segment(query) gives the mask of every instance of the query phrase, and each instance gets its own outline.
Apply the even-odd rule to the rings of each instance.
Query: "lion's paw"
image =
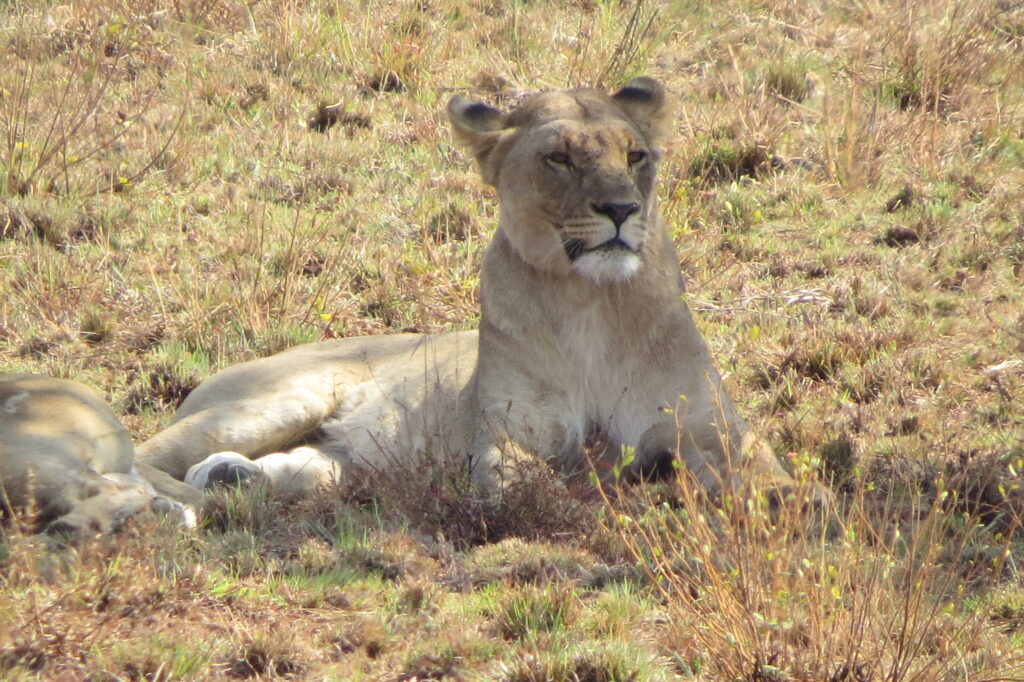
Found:
[[[255,462],[236,452],[227,451],[213,454],[197,464],[190,467],[185,476],[185,482],[201,490],[208,490],[221,486],[248,486],[261,479],[263,475],[261,469]]]
[[[190,529],[194,529],[197,525],[197,515],[195,509],[188,505],[182,504],[176,501],[163,496],[157,496],[150,502],[150,508],[152,512],[161,517],[168,517],[180,524],[183,528]]]

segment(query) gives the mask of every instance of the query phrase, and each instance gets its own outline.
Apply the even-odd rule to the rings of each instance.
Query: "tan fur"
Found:
[[[0,507],[6,512],[35,513],[38,524],[78,531],[109,531],[137,512],[154,507],[170,510],[174,503],[159,497],[157,491],[141,477],[134,465],[134,451],[129,435],[110,409],[94,391],[76,382],[32,375],[0,374]],[[158,472],[152,472],[167,493],[172,492],[186,503],[197,503],[200,499],[196,492]]]
[[[209,454],[230,450],[256,460],[250,468],[272,477],[295,475],[260,464],[259,456],[299,444],[312,472],[305,486],[334,476],[348,467],[400,465],[420,453],[463,458],[480,488],[497,491],[523,457],[540,457],[569,471],[583,465],[583,443],[589,439],[609,443],[598,467],[604,471],[629,447],[636,453],[630,470],[640,473],[660,468],[677,455],[710,490],[733,485],[743,471],[782,486],[792,482],[771,453],[753,439],[726,393],[682,296],[680,269],[668,231],[661,221],[654,194],[655,172],[670,117],[663,88],[651,79],[635,79],[613,97],[594,90],[555,91],[533,97],[509,113],[456,97],[448,107],[456,137],[476,156],[483,179],[498,189],[501,222],[483,261],[480,333],[367,337],[312,344],[227,369],[201,385],[184,403],[170,427],[140,447],[140,459],[176,477],[223,478],[233,456],[204,462]]]

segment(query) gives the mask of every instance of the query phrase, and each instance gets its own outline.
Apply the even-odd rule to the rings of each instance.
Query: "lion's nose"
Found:
[[[630,203],[613,203],[593,204],[592,207],[594,211],[611,219],[616,228],[620,227],[626,220],[630,216],[638,211],[640,207],[639,203],[632,202]]]

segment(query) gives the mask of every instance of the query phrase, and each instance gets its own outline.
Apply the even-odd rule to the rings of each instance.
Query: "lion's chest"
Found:
[[[606,311],[596,305],[565,319],[559,331],[557,344],[565,366],[564,379],[568,426],[583,436],[596,431],[602,432],[615,442],[634,446],[654,419],[657,409],[651,406],[648,392],[644,390],[643,349],[610,319]]]

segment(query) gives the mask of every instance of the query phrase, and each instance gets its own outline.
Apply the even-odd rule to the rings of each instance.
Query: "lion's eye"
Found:
[[[551,153],[546,156],[546,161],[550,164],[561,167],[567,167],[571,165],[571,160],[568,154],[564,152],[557,151]]]
[[[639,164],[643,162],[647,157],[647,152],[640,150],[633,150],[627,153],[627,160],[630,166]]]

